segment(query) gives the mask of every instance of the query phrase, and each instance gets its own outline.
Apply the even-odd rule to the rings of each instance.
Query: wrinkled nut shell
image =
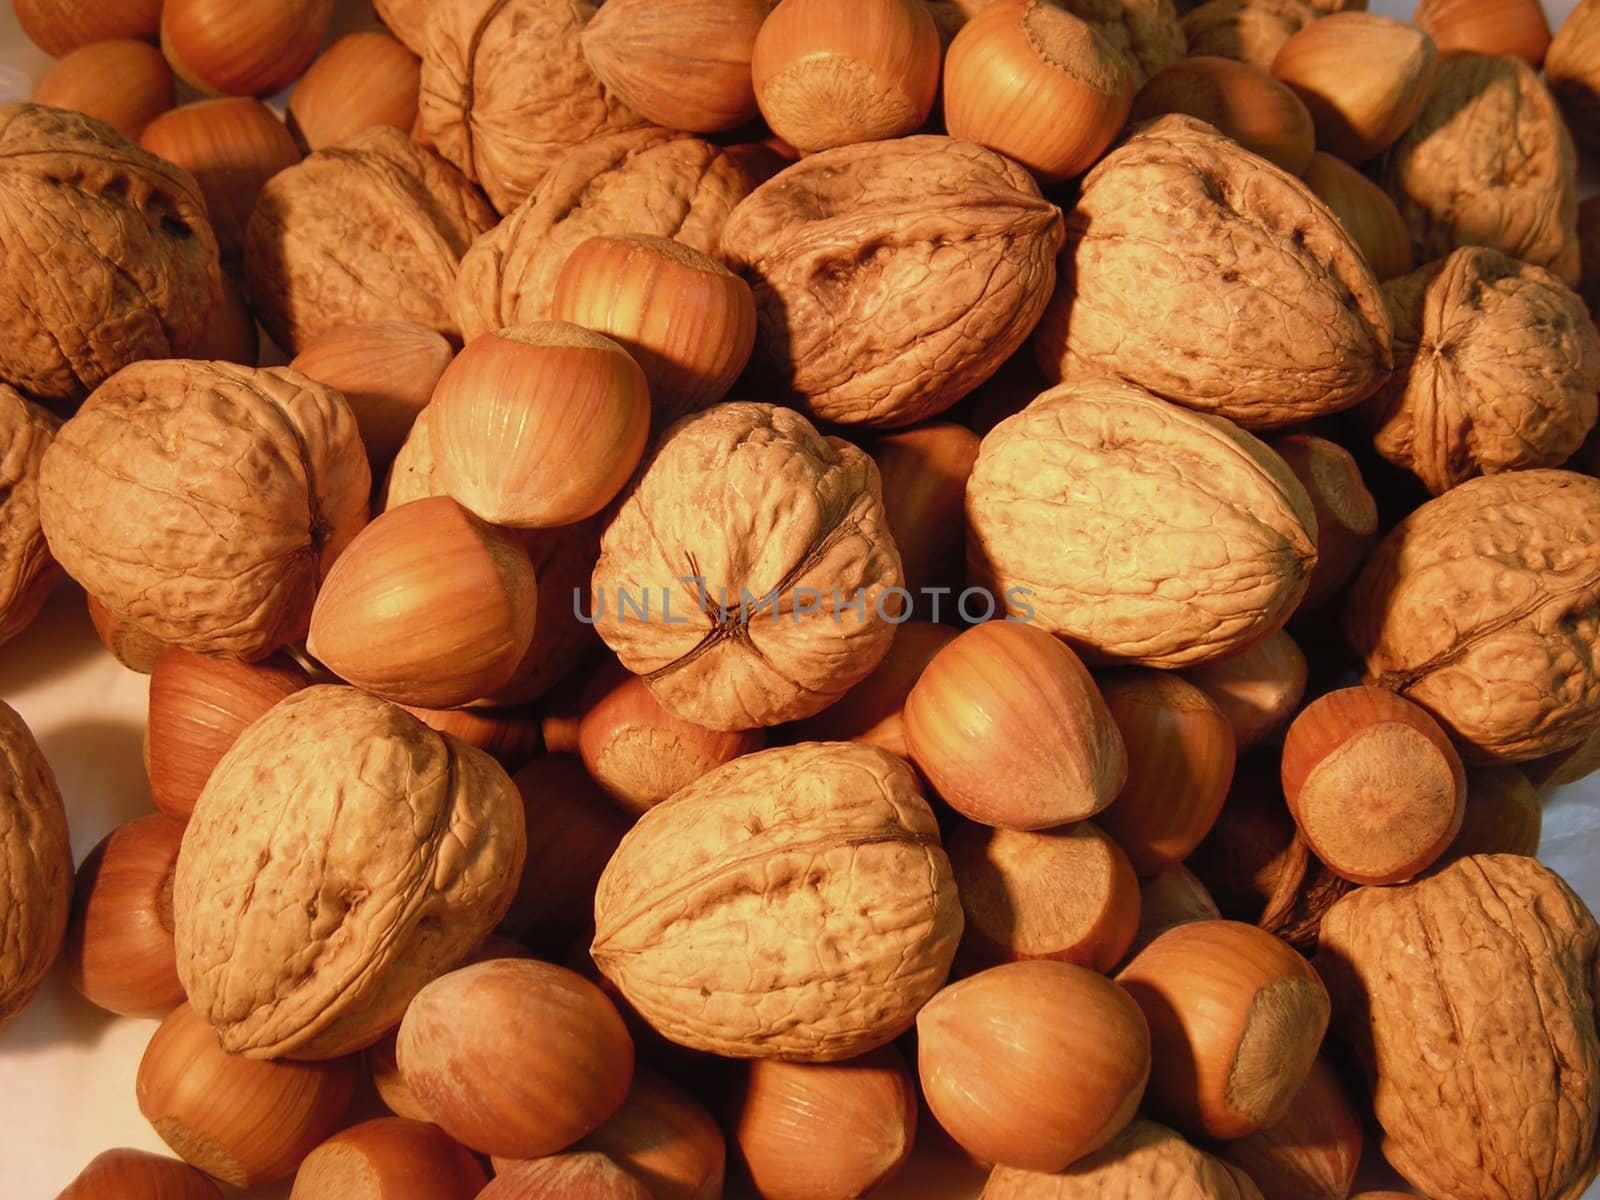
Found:
[[[1003,1165],[995,1168],[981,1194],[981,1200],[1122,1200],[1137,1197],[1167,1198],[1194,1197],[1206,1200],[1262,1200],[1261,1194],[1244,1172],[1192,1146],[1176,1132],[1138,1116],[1116,1138],[1094,1154],[1078,1161],[1068,1172],[1046,1174]]]
[[[0,384],[0,644],[19,633],[37,616],[61,572],[51,556],[39,519],[39,477],[41,461],[60,424],[57,418],[7,385]]]

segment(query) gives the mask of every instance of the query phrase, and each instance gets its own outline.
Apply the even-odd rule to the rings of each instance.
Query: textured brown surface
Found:
[[[275,176],[263,189],[246,230],[246,268],[254,311],[275,342],[294,353],[312,338],[338,326],[373,321],[407,321],[451,336],[459,332],[450,306],[458,265],[475,238],[493,225],[494,213],[457,170],[395,129],[377,126],[313,155]]]
[[[1079,202],[1068,214],[1057,289],[1034,338],[1041,365],[1051,378],[1068,380],[1090,373],[1116,374],[1180,404],[1230,418],[1249,428],[1275,428],[1353,406],[1376,391],[1392,367],[1390,322],[1376,281],[1344,226],[1303,182],[1256,157],[1203,122],[1175,114],[1156,120],[1103,159],[1085,178]]]
[[[365,1047],[398,1021],[411,997],[433,977],[457,964],[494,928],[513,898],[525,856],[523,803],[512,781],[489,756],[426,726],[399,708],[348,687],[316,686],[289,696],[246,730],[216,768],[191,817],[175,871],[173,906],[179,971],[191,1003],[216,1029],[224,1049],[255,1058],[331,1058]]]
[[[1176,1132],[1138,1116],[1116,1139],[1099,1151],[1052,1176],[1003,1166],[994,1169],[982,1193],[982,1200],[1261,1200],[1261,1194],[1243,1172],[1192,1146]]]
[[[197,347],[222,299],[218,249],[198,186],[186,172],[143,151],[106,125],[75,113],[28,104],[0,105],[0,267],[9,297],[0,318],[0,378],[37,397],[80,397],[130,362],[185,354]]]
[[[931,134],[843,147],[809,156],[754,191],[730,217],[721,242],[724,259],[750,282],[757,302],[759,330],[754,367],[776,397],[824,420],[885,426],[909,425],[943,411],[990,376],[1028,336],[1048,300],[1055,278],[1054,256],[1061,244],[1061,216],[1022,167],[973,143]]]
[[[1410,229],[1417,262],[1430,262],[1463,245],[1488,245],[1515,258],[1551,269],[1568,284],[1576,284],[1579,262],[1575,230],[1577,198],[1575,149],[1553,98],[1532,68],[1516,56],[1468,56],[1441,62],[1429,99],[1413,125],[1382,161],[1380,176]]]
[[[134,364],[96,391],[45,452],[40,475],[40,518],[52,552],[68,573],[115,616],[130,621],[164,642],[253,662],[305,634],[316,589],[328,566],[367,520],[368,467],[352,415],[338,394],[284,368],[257,370],[220,363],[165,361]]]
[[[945,979],[962,930],[961,910],[935,820],[908,765],[883,750],[851,743],[804,743],[744,756],[703,778],[639,819],[605,869],[596,894],[594,960],[648,1022],[676,1042],[728,1056],[830,1061],[856,1056],[898,1037]]]
[[[587,141],[556,158],[539,186],[499,224],[477,240],[463,259],[454,299],[456,317],[467,340],[487,331],[550,319],[556,282],[571,253],[588,238],[601,234],[643,234],[669,237],[715,257],[725,221],[752,185],[733,155],[697,137],[647,127]]]
[[[968,487],[969,575],[1001,595],[1025,588],[1032,621],[1100,659],[1163,667],[1183,666],[1227,656],[1283,625],[1304,591],[1315,562],[1315,522],[1308,497],[1283,462],[1264,444],[1225,421],[1167,404],[1130,385],[1101,379],[1054,388],[986,436]]]
[[[1424,706],[1445,726],[1469,762],[1526,760],[1561,751],[1582,741],[1600,720],[1600,480],[1561,470],[1528,470],[1472,479],[1418,508],[1380,544],[1352,590],[1346,612],[1346,631],[1370,678]]]
[[[1173,0],[1060,0],[1061,6],[1087,22],[1098,31],[1108,45],[1117,50],[1128,61],[1133,90],[1137,90],[1147,79],[1183,56],[1186,49],[1185,35]]]
[[[658,703],[679,717],[709,729],[742,729],[800,719],[822,710],[872,671],[888,650],[900,604],[901,565],[884,516],[876,468],[868,456],[843,439],[822,437],[799,413],[767,405],[731,402],[685,419],[669,429],[603,534],[590,609],[600,635],[632,672],[645,676]]]
[[[1600,1046],[1595,1025],[1596,921],[1561,878],[1530,858],[1497,854],[1462,859],[1427,880],[1398,887],[1359,889],[1333,907],[1324,918],[1317,961],[1335,999],[1335,1028],[1352,1046],[1368,1073],[1387,1160],[1433,1200],[1577,1200],[1600,1166],[1596,1127],[1600,1106]]]
[[[1317,9],[1307,0],[1209,0],[1185,14],[1182,23],[1191,55],[1212,55],[1236,59],[1267,71],[1285,41],[1317,17]]]
[[[65,809],[52,772],[27,725],[16,711],[0,700],[0,1025],[16,1015],[30,1002],[56,957],[68,925],[73,885],[73,868]]]
[[[1417,475],[1435,496],[1475,475],[1522,468],[1559,466],[1580,447],[1595,422],[1600,381],[1600,337],[1581,299],[1551,273],[1483,247],[1463,247],[1446,258],[1383,286],[1395,327],[1396,374],[1362,414],[1376,430],[1375,444],[1380,455]]]
[[[34,619],[61,572],[52,559],[39,520],[39,466],[44,453],[60,424],[56,418],[6,385],[0,384],[0,643],[16,635]]]

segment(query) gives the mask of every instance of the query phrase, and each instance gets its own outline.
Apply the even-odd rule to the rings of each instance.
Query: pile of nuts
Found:
[[[58,58],[29,102],[0,107],[0,199],[10,300],[0,311],[0,639],[19,638],[66,575],[112,655],[150,678],[146,759],[153,807],[74,863],[63,798],[28,726],[0,702],[0,1022],[26,1007],[54,962],[101,1009],[161,1020],[138,1069],[137,1105],[177,1158],[108,1149],[61,1197],[203,1197],[293,1179],[293,1200],[589,1198],[848,1200],[891,1180],[920,1140],[974,1163],[987,1200],[1347,1200],[1368,1140],[1406,1184],[1434,1200],[1577,1200],[1600,1170],[1599,926],[1569,885],[1538,861],[1541,793],[1600,767],[1600,202],[1578,203],[1576,144],[1600,152],[1600,0],[1582,0],[1553,36],[1538,0],[1421,0],[1412,23],[1318,0],[377,0],[386,28],[325,42],[334,0],[12,0],[27,35]],[[259,99],[291,85],[286,122]]]

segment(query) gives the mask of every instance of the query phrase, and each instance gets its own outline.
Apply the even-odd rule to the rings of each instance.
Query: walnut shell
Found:
[[[0,383],[0,644],[15,636],[37,616],[61,571],[51,556],[39,519],[39,465],[60,424],[52,414]]]
[[[964,924],[935,819],[906,763],[883,750],[854,743],[805,743],[746,755],[712,772],[645,814],[623,839],[598,882],[593,960],[651,1025],[675,1042],[729,1057],[771,1057],[814,1062],[849,1059],[883,1045],[906,1030],[946,977]]]
[[[1577,190],[1575,150],[1554,99],[1533,68],[1516,56],[1465,55],[1442,61],[1423,111],[1382,162],[1381,178],[1410,230],[1417,263],[1435,260],[1464,245],[1488,245],[1520,260],[1548,268],[1570,285],[1577,284],[1579,263],[1576,223]]]
[[[1148,1119],[1137,1117],[1107,1146],[1056,1174],[1044,1174],[1006,1166],[995,1167],[981,1195],[981,1200],[1209,1200],[1261,1200],[1261,1194],[1243,1171],[1194,1147],[1177,1133]]]
[[[1067,215],[1059,285],[1034,338],[1041,365],[1054,380],[1093,372],[1119,375],[1169,400],[1234,420],[1249,429],[1277,428],[1351,407],[1377,391],[1392,367],[1391,326],[1376,279],[1343,224],[1303,182],[1252,154],[1202,121],[1174,114],[1151,123],[1107,156],[1085,177],[1079,202]]]
[[[1185,15],[1182,22],[1190,56],[1206,55],[1232,58],[1268,71],[1283,43],[1319,16],[1317,9],[1307,0],[1208,0]]]
[[[62,428],[40,463],[39,516],[52,553],[69,574],[112,614],[168,644],[253,661],[305,635],[317,586],[335,558],[366,521],[370,473],[354,419],[341,396],[293,371],[174,360],[135,363],[101,386]]]
[[[1383,540],[1352,589],[1345,614],[1347,637],[1365,663],[1369,680],[1393,689],[1427,709],[1457,742],[1467,762],[1524,761],[1561,751],[1582,741],[1600,722],[1600,479],[1560,470],[1528,470],[1474,478],[1418,508]]]
[[[712,256],[717,254],[724,223],[752,184],[734,155],[697,137],[647,127],[585,142],[558,158],[533,193],[494,228],[477,240],[463,258],[454,297],[455,316],[467,341],[486,332],[552,318],[555,284],[573,250],[597,234],[635,233],[669,237]]]
[[[59,952],[68,925],[73,887],[73,869],[66,812],[54,776],[28,726],[15,710],[0,700],[0,1025],[19,1013],[34,996]]]
[[[1309,497],[1283,461],[1263,443],[1223,420],[1172,406],[1131,385],[1104,379],[1089,379],[1048,390],[1022,412],[1000,423],[984,440],[967,489],[969,573],[1032,622],[1060,636],[1094,660],[1174,668],[1225,657],[1283,626],[1304,592],[1316,560],[1315,519]]]
[[[823,420],[885,426],[911,425],[946,409],[993,374],[1030,333],[1055,285],[1054,257],[1061,244],[1061,215],[1024,168],[974,143],[933,135],[844,146],[806,157],[758,188],[734,212],[723,232],[722,256],[752,284],[760,330],[753,363],[777,396]]]
[[[1109,45],[1121,54],[1128,63],[1132,90],[1136,92],[1151,77],[1184,56],[1187,48],[1185,35],[1174,0],[1059,0],[1061,6],[1091,25]]]
[[[294,354],[313,338],[338,326],[376,321],[407,321],[453,337],[459,332],[450,306],[459,262],[475,239],[494,224],[494,213],[459,171],[397,130],[379,125],[318,152],[273,177],[262,190],[246,231],[245,265],[253,309],[273,340]]]
[[[248,727],[217,765],[196,804],[179,853],[173,885],[173,915],[179,974],[193,1008],[215,1026],[224,1049],[253,1058],[333,1058],[368,1046],[399,1021],[410,998],[435,976],[459,964],[492,930],[510,906],[526,852],[522,799],[508,775],[488,754],[430,728],[398,707],[349,687],[315,686],[289,696]]]
[[[1558,466],[1576,452],[1595,423],[1600,382],[1600,337],[1581,299],[1548,270],[1516,261],[1488,247],[1462,247],[1443,260],[1383,285],[1395,329],[1396,375],[1362,412],[1375,432],[1375,447],[1385,459],[1415,473],[1435,496],[1475,475],[1524,468]]]
[[[667,431],[602,536],[600,557],[593,574],[592,618],[600,634],[629,670],[644,677],[658,703],[678,717],[711,730],[744,729],[802,719],[827,707],[873,670],[888,650],[900,612],[902,569],[884,513],[877,469],[869,456],[843,439],[822,437],[799,413],[769,405],[733,402],[684,418]]]
[[[507,214],[533,192],[563,153],[579,143],[646,123],[600,83],[583,57],[580,34],[597,7],[582,0],[462,0],[437,7],[424,29],[419,114],[421,128],[437,151],[483,188],[498,211]]]
[[[10,228],[1,262],[10,299],[0,320],[0,378],[39,398],[74,398],[88,392],[132,361],[177,357],[197,349],[223,299],[219,252],[198,185],[187,172],[144,151],[101,122],[64,110],[20,103],[0,105],[0,197]]]
[[[1370,1080],[1386,1158],[1408,1180],[1436,1200],[1577,1200],[1600,1168],[1600,1044],[1595,1025],[1595,968],[1600,932],[1583,903],[1558,876],[1529,857],[1489,854],[1461,859],[1425,880],[1402,886],[1361,888],[1334,905],[1324,917],[1316,962],[1335,1000],[1335,1027],[1354,1049]]]

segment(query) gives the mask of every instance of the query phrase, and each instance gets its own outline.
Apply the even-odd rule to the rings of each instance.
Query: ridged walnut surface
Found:
[[[1600,1166],[1600,1045],[1595,1026],[1595,968],[1600,939],[1593,917],[1562,879],[1530,857],[1492,855],[1460,859],[1432,877],[1406,886],[1361,888],[1332,907],[1323,919],[1317,962],[1335,1000],[1335,1027],[1360,1057],[1372,1084],[1384,1155],[1407,1179],[1434,1200],[1577,1200]]]
[[[0,384],[0,643],[16,635],[34,619],[61,573],[51,556],[39,520],[38,479],[41,460],[59,425],[58,420],[43,408],[31,402],[6,385]]]
[[[0,259],[8,300],[0,311],[0,378],[39,398],[81,397],[130,362],[189,354],[199,345],[222,299],[219,251],[198,185],[188,173],[140,149],[106,125],[73,112],[28,104],[0,104]]]
[[[463,337],[469,340],[487,331],[551,319],[555,284],[571,253],[588,238],[602,234],[650,234],[669,237],[713,256],[717,254],[724,222],[751,187],[745,171],[729,153],[699,138],[649,127],[595,139],[563,153],[532,195],[471,247],[462,262],[454,302]]]
[[[1040,363],[1049,378],[1070,380],[1091,373],[1115,374],[1177,403],[1229,418],[1248,428],[1276,428],[1352,407],[1380,387],[1392,366],[1390,321],[1375,278],[1339,219],[1299,180],[1245,150],[1203,121],[1176,115],[1157,119],[1103,159],[1085,178],[1079,202],[1068,214],[1058,287],[1035,336]]]
[[[399,1021],[411,997],[431,979],[459,964],[497,924],[514,895],[525,857],[524,812],[518,792],[502,768],[484,753],[430,728],[401,709],[349,687],[317,686],[295,693],[249,727],[216,767],[186,828],[172,889],[178,971],[193,1008],[216,1028],[223,1048],[255,1058],[332,1058],[368,1046]]]
[[[756,297],[759,325],[755,364],[772,397],[824,420],[880,426],[909,425],[943,411],[988,378],[1029,335],[1051,293],[1062,232],[1060,211],[1042,196],[1032,176],[1013,162],[973,143],[930,134],[889,141],[843,146],[807,157],[758,188],[735,210],[723,233],[722,252],[728,265],[745,276]]]
[[[451,303],[459,262],[475,239],[494,224],[495,214],[459,171],[394,128],[374,127],[313,155],[274,176],[261,192],[246,231],[246,268],[254,310],[277,344],[295,353],[314,337],[338,326],[376,321],[408,321],[451,336],[458,333]]]
[[[1178,1134],[1154,1122],[1138,1117],[1104,1148],[1053,1175],[1002,1166],[994,1169],[981,1195],[981,1200],[1261,1200],[1261,1194],[1244,1172],[1192,1146]]]
[[[656,700],[673,714],[710,730],[746,729],[800,719],[820,711],[871,672],[888,651],[903,598],[888,591],[902,585],[901,563],[885,518],[877,469],[870,457],[843,439],[821,437],[804,417],[788,409],[752,403],[726,403],[682,420],[669,429],[604,533],[590,601],[598,632],[630,671],[645,677]],[[862,610],[849,608],[861,591]]]
[[[1011,608],[1100,661],[1113,660],[1158,667],[1180,667],[1223,657],[1282,627],[1303,594],[1316,559],[1316,526],[1310,500],[1287,466],[1263,443],[1224,420],[1176,407],[1117,380],[1093,379],[1052,389],[987,435],[967,488],[969,575],[1002,597],[1023,589]]]
[[[1419,703],[1439,719],[1469,761],[1525,761],[1576,746],[1600,724],[1600,479],[1561,470],[1527,470],[1474,478],[1420,507],[1392,531],[1372,556],[1351,592],[1346,611],[1346,630],[1371,679]]]
[[[594,960],[652,1026],[675,1042],[722,1055],[824,1062],[850,1058],[885,1044],[909,1028],[919,1009],[944,982],[964,924],[948,860],[939,843],[938,826],[907,764],[883,750],[853,743],[805,743],[744,756],[711,773],[646,813],[624,838],[600,879],[595,901]]]
[[[306,634],[314,596],[327,567],[366,521],[370,474],[354,418],[339,394],[292,371],[174,360],[134,364],[103,385],[62,428],[40,464],[40,519],[54,557],[107,610],[169,644],[254,662]]]
[[[67,928],[73,889],[73,867],[65,809],[52,772],[27,725],[16,711],[0,700],[0,1025],[16,1015],[30,1002],[55,959]]]

